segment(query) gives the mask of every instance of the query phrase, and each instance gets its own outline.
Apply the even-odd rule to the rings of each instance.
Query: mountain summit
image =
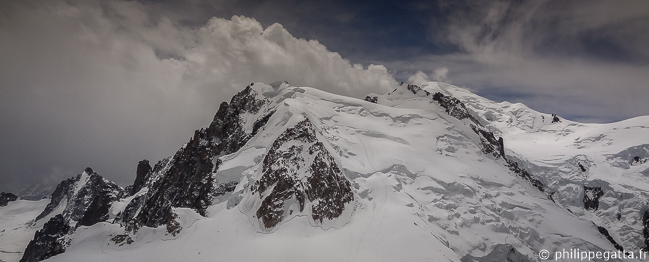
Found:
[[[96,261],[311,261],[539,261],[539,251],[548,250],[550,254],[564,250],[637,252],[649,246],[649,168],[648,115],[610,124],[581,124],[554,115],[537,112],[522,104],[496,103],[461,88],[443,83],[432,82],[419,86],[404,83],[388,94],[370,94],[363,100],[331,94],[312,88],[291,86],[286,81],[271,84],[253,83],[220,107],[209,127],[195,131],[193,138],[173,155],[152,166],[145,159],[137,165],[135,183],[123,189],[87,168],[81,175],[62,182],[50,198],[39,201],[15,200],[0,208],[0,223],[9,230],[0,232],[0,242],[12,248],[1,253],[0,260]]]

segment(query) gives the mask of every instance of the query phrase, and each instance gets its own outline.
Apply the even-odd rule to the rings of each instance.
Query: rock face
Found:
[[[583,197],[584,208],[587,210],[597,210],[599,207],[599,198],[603,196],[604,194],[601,188],[599,187],[592,187],[584,186],[584,199]]]
[[[56,186],[56,190],[52,193],[50,202],[41,214],[37,215],[36,221],[52,216],[44,225],[42,229],[37,232],[25,251],[22,261],[39,261],[64,252],[66,245],[65,238],[74,230],[74,226],[88,226],[108,220],[109,209],[113,203],[125,195],[125,190],[113,182],[105,179],[90,168],[86,168],[84,172],[73,178],[66,179]],[[60,213],[53,216],[52,212],[63,209]]]
[[[332,220],[340,216],[343,212],[346,204],[354,199],[350,183],[345,177],[331,155],[324,146],[317,138],[314,127],[309,120],[305,119],[283,133],[276,139],[264,159],[263,164],[262,176],[251,188],[252,194],[258,194],[262,199],[262,205],[256,210],[256,215],[267,229],[274,227],[286,217],[294,212],[304,212],[306,206],[310,206],[311,219],[322,223],[324,219]],[[289,202],[297,201],[298,205],[293,207]]]
[[[52,217],[48,222],[44,223],[44,227],[36,232],[34,238],[29,243],[20,262],[34,262],[43,260],[64,252],[66,247],[65,238],[71,229],[66,220],[61,214]]]
[[[86,168],[85,171],[74,178],[70,178],[63,181],[58,185],[55,191],[51,196],[51,200],[44,210],[36,219],[37,221],[45,217],[61,205],[66,205],[62,213],[61,213],[66,220],[79,221],[83,220],[85,225],[90,225],[105,219],[109,208],[113,201],[120,199],[125,193],[123,189],[113,182],[105,179],[95,172],[90,168]]]
[[[117,185],[109,181],[98,178],[93,181],[96,192],[92,201],[85,211],[83,216],[79,221],[79,225],[89,226],[100,222],[107,221],[109,209],[113,202],[118,201],[125,192]]]
[[[232,98],[230,104],[223,102],[208,129],[197,130],[189,142],[165,163],[158,163],[151,173],[150,179],[144,179],[151,186],[145,196],[134,199],[127,208],[121,219],[122,223],[133,225],[135,229],[142,226],[155,227],[162,225],[169,227],[174,223],[174,216],[172,207],[180,207],[191,208],[203,215],[214,197],[232,191],[236,185],[230,182],[220,183],[212,175],[219,167],[221,163],[218,157],[235,152],[239,149],[266,124],[273,112],[267,113],[254,122],[252,132],[247,132],[244,127],[243,114],[258,114],[266,101],[258,98],[257,92],[249,86]],[[138,176],[147,172],[147,163],[141,162],[138,166]],[[142,186],[137,179],[132,192],[136,193]]]
[[[131,189],[130,194],[132,195],[140,191],[144,186],[146,179],[150,174],[152,170],[148,160],[143,160],[138,163],[138,164],[136,172],[136,178]]]
[[[114,221],[119,223],[125,227],[127,231],[133,231],[137,230],[138,226],[133,218],[137,215],[140,209],[144,204],[146,200],[146,195],[140,195],[135,197],[130,201],[122,212],[118,214]]]
[[[15,201],[19,198],[15,194],[2,192],[1,194],[0,192],[0,206],[6,206],[9,202],[14,201]]]

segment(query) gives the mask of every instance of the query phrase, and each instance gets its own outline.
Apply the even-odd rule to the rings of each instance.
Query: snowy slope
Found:
[[[645,176],[649,174],[649,141],[641,135],[649,126],[649,116],[610,124],[580,124],[563,119],[553,123],[553,116],[534,111],[521,104],[495,103],[452,85],[432,82],[421,86],[401,85],[389,94],[377,95],[374,103],[279,82],[271,85],[256,83],[240,93],[228,107],[223,105],[210,127],[197,131],[193,139],[173,156],[162,161],[142,176],[139,192],[112,203],[108,220],[88,226],[78,226],[66,250],[49,261],[118,261],[442,261],[470,261],[484,257],[497,260],[539,261],[538,253],[542,248],[553,252],[562,248],[613,252],[616,243],[627,250],[636,251],[646,246],[643,234],[648,186]],[[159,198],[179,191],[182,201]],[[186,177],[196,182],[175,182],[180,177]],[[156,211],[168,216],[155,221]],[[609,230],[611,241],[601,232],[601,228]],[[213,131],[223,126],[225,134]],[[204,174],[202,179],[186,175]]]
[[[31,225],[34,220],[43,210],[49,201],[48,199],[33,201],[18,199],[20,200],[9,202],[7,206],[0,207],[0,261],[16,261],[20,260],[27,245],[35,233],[39,228]]]
[[[445,93],[460,98],[474,114],[494,132],[504,138],[508,155],[519,160],[554,192],[557,203],[579,217],[584,218],[606,228],[617,242],[627,249],[634,250],[647,246],[642,230],[646,227],[643,222],[649,197],[649,166],[646,162],[649,156],[649,116],[638,117],[615,123],[605,124],[584,124],[562,119],[558,122],[552,123],[552,115],[536,112],[521,104],[513,104],[506,102],[496,103],[470,93],[463,89],[442,83],[428,83],[424,88]],[[597,201],[597,208],[584,209],[585,196],[592,198],[593,191],[601,191],[601,195]]]

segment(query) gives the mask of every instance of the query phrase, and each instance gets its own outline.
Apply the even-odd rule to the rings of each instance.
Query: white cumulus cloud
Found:
[[[251,82],[285,80],[294,85],[312,86],[327,91],[360,98],[369,93],[383,93],[394,88],[396,81],[383,65],[354,65],[317,41],[295,38],[279,23],[264,28],[256,19],[240,16],[210,19],[205,25],[186,26],[180,21],[150,11],[153,6],[131,1],[4,1],[0,6],[0,121],[5,124],[1,136],[12,138],[4,140],[0,155],[3,183],[9,184],[47,176],[54,166],[67,170],[81,170],[88,166],[121,183],[132,182],[138,160],[146,158],[154,161],[172,154],[190,137],[194,130],[208,125],[219,105]]]
[[[419,85],[421,85],[429,81],[428,75],[421,71],[417,71],[417,72],[409,77],[407,81],[412,84]]]

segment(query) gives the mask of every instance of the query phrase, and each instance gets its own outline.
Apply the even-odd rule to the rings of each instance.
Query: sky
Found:
[[[401,82],[442,81],[467,88],[480,95],[496,101],[521,102],[540,112],[554,113],[571,120],[586,122],[613,122],[649,113],[649,2],[592,0],[560,1],[485,1],[451,0],[429,1],[392,1],[200,0],[178,1],[70,0],[66,1],[2,0],[0,6],[0,190],[16,191],[28,184],[55,184],[90,167],[102,175],[124,186],[133,182],[138,160],[148,159],[154,162],[171,155],[190,138],[194,130],[208,126],[220,104],[252,82],[270,82],[285,80],[296,86],[310,86],[338,94],[361,98],[370,93],[385,93]]]

